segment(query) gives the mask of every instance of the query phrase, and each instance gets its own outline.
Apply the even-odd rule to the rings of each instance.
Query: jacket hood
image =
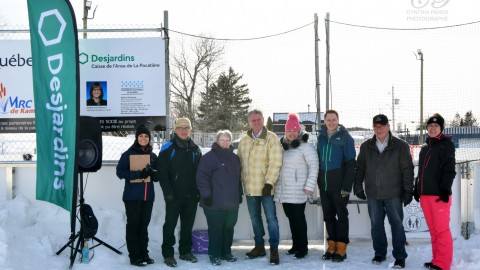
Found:
[[[450,141],[451,139],[451,135],[446,135],[442,132],[436,137],[427,137],[426,142],[428,144],[434,143],[440,141]]]
[[[191,138],[189,136],[187,140],[183,140],[179,138],[176,134],[174,134],[174,138],[171,140],[178,146],[176,147],[183,148],[192,148],[196,146],[196,145]]]
[[[211,150],[218,152],[233,152],[234,149],[232,145],[230,145],[230,147],[226,149],[224,149],[219,145],[215,142],[214,142],[211,147]]]
[[[284,150],[288,150],[291,148],[295,148],[299,147],[301,143],[306,143],[308,142],[309,134],[304,132],[300,133],[298,138],[289,143],[285,136],[280,139],[280,141]]]
[[[322,124],[319,131],[321,135],[328,136],[327,129],[326,125],[324,124]],[[343,125],[339,124],[336,130],[335,134],[339,132],[348,132],[346,128]]]
[[[374,134],[372,138],[369,141],[371,147],[375,146],[376,148],[376,142],[377,138],[375,134]],[[393,144],[392,140],[393,136],[390,130],[389,133],[388,138],[389,138],[387,147]]]
[[[262,129],[262,131],[260,137],[257,138],[266,139],[268,130],[265,126]],[[249,129],[246,133],[249,137],[253,138],[252,131],[252,129]]]
[[[148,153],[148,154],[152,153],[153,149],[152,145],[150,144],[148,144],[144,147],[140,146],[136,140],[129,149],[131,149],[138,152]]]

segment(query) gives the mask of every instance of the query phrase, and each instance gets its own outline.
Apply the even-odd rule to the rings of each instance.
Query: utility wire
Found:
[[[313,24],[315,22],[312,22],[307,24],[287,31],[275,34],[264,36],[248,38],[218,38],[208,37],[197,35],[190,34],[170,29],[166,29],[169,31],[180,34],[193,37],[199,38],[212,40],[227,41],[246,41],[264,39],[278,36],[287,34],[288,33],[301,29]]]
[[[384,30],[399,30],[404,31],[427,30],[431,30],[449,28],[457,27],[474,24],[480,23],[480,21],[471,22],[467,23],[453,25],[436,27],[413,28],[395,28],[383,27],[369,26],[359,25],[347,23],[340,22],[329,20],[329,22],[343,25],[356,27],[373,29]]]

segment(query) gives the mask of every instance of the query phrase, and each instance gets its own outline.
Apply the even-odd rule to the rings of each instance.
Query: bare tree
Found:
[[[171,74],[172,116],[177,117],[188,117],[192,122],[192,126],[196,121],[195,113],[198,102],[193,99],[202,91],[206,91],[210,83],[215,77],[220,66],[218,63],[224,52],[224,47],[217,43],[214,39],[206,38],[200,38],[192,45],[189,51],[185,51],[185,42],[181,43],[179,52],[173,54]]]

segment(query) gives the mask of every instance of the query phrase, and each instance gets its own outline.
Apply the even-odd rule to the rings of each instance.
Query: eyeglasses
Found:
[[[184,127],[177,127],[176,130],[185,131],[190,130],[190,127],[186,126]]]
[[[232,140],[224,139],[220,139],[217,141],[221,142],[225,142],[230,143],[231,141]]]

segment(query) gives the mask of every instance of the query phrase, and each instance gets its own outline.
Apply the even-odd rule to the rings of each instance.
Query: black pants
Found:
[[[336,242],[340,242],[349,243],[349,225],[348,212],[347,205],[349,200],[349,196],[342,197],[339,191],[325,191],[320,189],[320,193],[321,197],[322,207],[326,229],[328,234],[328,240],[332,240]]]
[[[133,261],[140,259],[147,258],[148,256],[148,240],[149,242],[148,233],[148,227],[151,217],[153,205],[153,201],[124,201],[126,213],[127,220],[126,229],[126,242],[130,260]]]
[[[174,251],[173,247],[176,241],[174,233],[177,225],[178,219],[180,216],[180,228],[179,251],[180,254],[184,254],[191,253],[192,245],[192,229],[194,224],[197,208],[198,201],[197,198],[188,197],[186,198],[175,199],[173,203],[166,204],[165,222],[163,226],[163,233],[162,254],[164,258],[173,257],[174,255]]]
[[[289,221],[290,228],[292,236],[292,240],[293,244],[292,248],[297,251],[308,251],[307,225],[305,215],[305,209],[306,203],[298,204],[282,203],[283,208],[286,215]]]
[[[231,255],[231,248],[233,240],[234,232],[234,227],[237,221],[238,217],[238,209],[232,210],[220,210],[208,209],[204,208],[204,213],[206,217],[208,225],[209,242],[208,249],[208,255],[214,257],[222,257],[227,255]]]

